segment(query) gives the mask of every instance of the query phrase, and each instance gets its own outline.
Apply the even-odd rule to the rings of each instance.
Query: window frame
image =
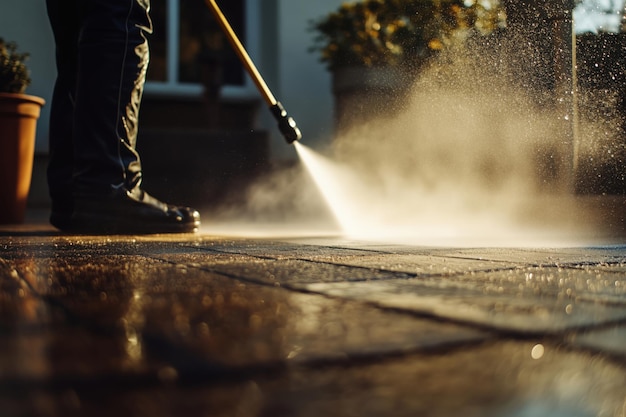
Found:
[[[166,56],[167,68],[165,81],[146,81],[144,93],[149,96],[160,96],[201,97],[203,93],[203,86],[199,83],[187,83],[178,81],[179,73],[179,64],[178,60],[179,50],[180,14],[179,4],[181,0],[166,0],[167,18],[167,27],[171,28],[167,34],[167,41]],[[246,38],[242,40],[249,55],[254,58],[260,50],[260,23],[258,19],[260,12],[259,0],[245,0],[245,10]],[[244,84],[240,86],[224,85],[221,90],[221,97],[225,99],[248,99],[258,96],[257,91],[247,72],[244,76]]]

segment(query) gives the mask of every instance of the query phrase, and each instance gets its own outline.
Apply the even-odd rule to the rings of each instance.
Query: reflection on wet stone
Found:
[[[353,241],[345,251],[307,245],[288,255],[297,243],[250,241],[219,243],[120,240],[107,243],[36,245],[36,250],[13,248],[0,261],[0,407],[8,415],[176,415],[210,411],[211,416],[425,415],[438,416],[619,415],[626,399],[622,324],[626,318],[623,267],[610,252],[589,254],[577,265],[574,251],[566,255],[536,251],[530,258],[555,260],[546,267],[518,259],[530,252],[513,251],[509,261],[505,251],[483,251],[483,258],[467,251],[446,255],[444,249],[430,251],[424,248],[363,246],[362,252]],[[568,265],[556,265],[558,257],[567,256]]]

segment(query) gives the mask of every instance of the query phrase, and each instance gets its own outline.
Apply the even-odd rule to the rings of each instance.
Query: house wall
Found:
[[[283,103],[288,111],[295,119],[303,133],[302,143],[312,147],[323,147],[332,139],[333,129],[333,105],[330,74],[320,62],[317,54],[309,52],[315,34],[310,31],[310,21],[318,19],[339,7],[346,0],[279,0],[278,23],[280,30],[277,44],[279,81],[277,96]],[[272,154],[279,159],[293,156],[293,147],[286,147],[284,140],[273,133]]]
[[[19,52],[28,52],[30,56],[28,63],[31,73],[32,85],[25,91],[29,94],[39,96],[45,99],[47,104],[43,108],[37,129],[36,152],[47,152],[48,123],[52,93],[56,72],[54,65],[54,44],[51,30],[48,21],[44,0],[35,1],[31,0],[14,1],[2,0],[0,7],[0,36],[6,41],[13,41],[17,43]]]

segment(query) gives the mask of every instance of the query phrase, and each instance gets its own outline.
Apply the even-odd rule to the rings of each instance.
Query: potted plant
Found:
[[[400,92],[407,90],[407,84],[431,58],[440,52],[463,44],[468,37],[474,34],[488,34],[505,25],[505,13],[498,0],[364,0],[344,4],[337,10],[316,21],[311,22],[311,30],[316,33],[311,50],[320,54],[320,59],[333,74],[333,87],[339,119],[346,118],[352,123],[355,115],[343,115],[347,113],[367,109],[375,111],[375,103],[381,103],[386,110],[395,109],[381,94],[397,98]],[[365,114],[363,119],[369,118],[370,114]],[[353,105],[356,98],[358,105]]]
[[[30,83],[29,70],[25,64],[28,54],[18,52],[15,42],[6,42],[0,37],[0,216],[0,224],[19,223],[23,222],[32,173],[34,154],[36,125],[44,100],[38,97],[23,94]]]

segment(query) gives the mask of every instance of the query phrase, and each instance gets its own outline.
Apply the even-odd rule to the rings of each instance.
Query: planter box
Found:
[[[407,72],[395,67],[376,68],[354,67],[347,67],[333,71],[332,86],[335,102],[335,118],[336,128],[339,133],[345,129],[362,124],[375,118],[392,116],[404,106],[406,94],[410,88],[413,79]]]

